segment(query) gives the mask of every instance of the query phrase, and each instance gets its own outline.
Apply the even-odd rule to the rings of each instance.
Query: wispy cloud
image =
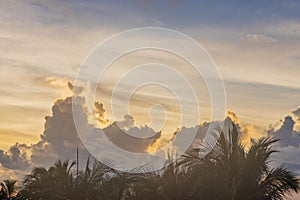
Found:
[[[247,34],[245,37],[247,40],[255,42],[264,43],[273,43],[279,41],[275,38],[267,35],[261,34]]]

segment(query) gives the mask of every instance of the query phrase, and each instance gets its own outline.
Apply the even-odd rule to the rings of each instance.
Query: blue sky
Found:
[[[194,38],[206,48],[217,65],[224,80],[228,99],[228,108],[238,113],[242,118],[257,126],[262,130],[271,123],[278,120],[288,114],[299,105],[300,84],[298,76],[300,72],[299,64],[300,60],[299,56],[300,44],[299,2],[283,0],[279,1],[182,1],[118,1],[35,1],[31,0],[23,1],[10,0],[0,2],[2,28],[0,32],[1,57],[3,70],[1,84],[7,86],[2,88],[2,102],[1,106],[6,107],[5,112],[9,112],[9,107],[26,105],[40,113],[31,120],[36,122],[31,128],[24,124],[29,135],[39,135],[33,132],[42,131],[43,116],[47,113],[48,108],[55,99],[69,94],[64,89],[49,91],[45,84],[40,86],[36,84],[36,80],[53,80],[54,76],[62,80],[73,80],[75,76],[79,65],[92,48],[108,37],[121,31],[131,28],[147,26],[156,26],[170,28],[183,32]],[[9,79],[6,74],[14,74],[17,81]],[[31,106],[32,100],[30,96],[35,97],[37,106]],[[261,116],[257,110],[264,110],[266,116]],[[10,122],[4,119],[3,125],[7,126]],[[16,96],[27,96],[20,101]]]
[[[120,0],[112,1],[94,1],[90,0],[84,1],[77,0],[73,1],[27,1],[36,12],[32,13],[18,13],[21,20],[31,20],[35,19],[46,24],[54,24],[58,23],[63,24],[70,22],[82,26],[86,26],[82,22],[97,26],[97,22],[109,21],[110,24],[118,25],[130,18],[145,19],[149,21],[156,20],[171,28],[175,28],[197,26],[201,25],[236,28],[246,28],[255,25],[265,26],[266,24],[284,21],[296,21],[300,18],[299,9],[300,5],[299,1],[283,0],[253,1],[184,1],[177,0],[173,1],[141,0],[143,1],[131,0],[125,2]],[[12,10],[14,10],[14,4],[18,5],[18,1],[2,1],[3,6],[10,4]],[[128,28],[137,25],[133,23],[123,24],[124,27]],[[145,23],[144,26],[150,26],[151,24]],[[17,15],[13,15],[12,18],[18,17]]]

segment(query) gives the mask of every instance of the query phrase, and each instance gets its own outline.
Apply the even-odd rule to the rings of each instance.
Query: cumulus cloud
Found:
[[[256,127],[252,124],[248,124],[242,123],[241,122],[237,116],[237,114],[232,111],[228,110],[227,113],[227,117],[231,119],[231,121],[238,125],[241,133],[241,139],[246,148],[250,147],[252,140],[257,140],[266,135],[260,131],[258,131]]]
[[[93,137],[93,140],[101,140],[100,132],[103,132],[110,141],[115,145],[127,151],[139,153],[143,152],[147,152],[147,148],[154,143],[161,137],[161,132],[158,133],[148,126],[135,126],[134,121],[135,123],[134,117],[126,113],[120,121],[115,121],[110,124],[106,127],[101,129],[97,129],[93,132],[97,134],[89,137]],[[105,119],[105,109],[103,103],[99,102],[95,102],[94,107],[94,111],[96,118],[100,123],[105,124],[109,122],[109,120]]]
[[[12,146],[8,152],[0,151],[0,162],[3,169],[7,170],[11,169],[18,170],[30,169],[34,166],[42,166],[49,167],[58,159],[64,160],[68,159],[75,160],[77,147],[79,151],[79,163],[82,168],[89,154],[78,135],[78,130],[82,133],[84,133],[87,140],[109,156],[112,152],[110,147],[104,137],[108,138],[109,142],[122,149],[129,152],[140,153],[149,153],[150,149],[156,150],[173,141],[177,134],[181,136],[179,142],[190,137],[188,132],[198,128],[199,133],[197,139],[206,132],[207,125],[202,127],[197,125],[191,129],[183,128],[171,134],[170,137],[165,137],[161,132],[157,132],[148,126],[139,126],[135,125],[133,116],[125,115],[123,119],[119,121],[115,121],[103,128],[98,128],[89,122],[89,114],[98,115],[98,120],[105,121],[105,109],[103,103],[95,102],[94,109],[91,114],[87,109],[85,98],[77,95],[75,95],[64,99],[60,99],[54,102],[51,115],[45,117],[44,131],[40,136],[40,140],[36,143],[31,145],[19,144]],[[74,116],[77,116],[77,125],[74,121]],[[71,87],[71,82],[68,87]]]
[[[300,122],[300,106],[299,106],[294,110],[291,112],[293,113],[296,118],[297,116],[297,120],[299,120]]]
[[[232,112],[234,111],[228,110],[227,111],[226,116],[230,118],[235,124],[240,124],[241,122],[238,118],[236,114],[237,113]]]
[[[246,124],[246,125],[241,126],[241,139],[246,148],[250,147],[250,144],[251,146],[253,140],[257,140],[265,136],[267,136],[262,132],[257,130],[257,129],[254,125],[250,124]]]
[[[122,120],[113,122],[104,128],[97,128],[92,124],[89,123],[89,113],[86,106],[85,98],[77,95],[65,98],[57,100],[52,107],[52,114],[45,117],[44,131],[40,137],[40,141],[31,145],[21,144],[17,144],[11,147],[8,152],[0,151],[0,162],[3,170],[27,170],[34,166],[50,166],[58,159],[67,160],[65,159],[75,160],[77,147],[79,151],[79,163],[82,168],[89,154],[78,135],[78,125],[83,133],[86,133],[88,139],[95,145],[100,145],[100,149],[109,155],[112,153],[107,143],[103,143],[103,137],[107,137],[111,143],[126,151],[137,153],[152,153],[172,142],[176,149],[176,151],[181,153],[185,150],[179,148],[183,143],[190,142],[190,148],[198,147],[203,142],[208,131],[209,126],[212,122],[203,124],[188,128],[182,127],[167,137],[161,132],[154,131],[151,127],[145,126],[135,126],[133,116],[125,115]],[[94,107],[93,115],[96,114],[98,121],[106,122],[104,105],[100,102],[95,102]],[[250,126],[241,127],[242,135],[247,141],[256,138],[254,127]],[[281,132],[292,132],[294,123],[290,118],[286,118],[282,128],[271,134],[281,135]],[[234,112],[229,111],[227,116],[231,116],[225,122],[224,130],[228,128],[232,122],[241,123]],[[74,122],[74,114],[79,117],[78,124]],[[291,148],[298,148],[295,142]],[[196,137],[193,138],[194,131],[196,131]],[[291,144],[290,140],[285,143]]]
[[[52,116],[45,116],[45,128],[44,132],[41,136],[40,142],[36,144],[33,148],[33,155],[32,153],[33,162],[36,162],[38,157],[43,157],[43,152],[48,160],[50,155],[53,159],[49,159],[51,160],[61,158],[62,160],[75,158],[76,150],[78,147],[82,155],[88,155],[84,148],[78,136],[76,126],[74,122],[73,115],[75,113],[81,117],[81,123],[85,124],[85,131],[90,131],[91,127],[88,122],[88,115],[85,106],[85,98],[78,96],[74,96],[72,97],[68,97],[64,99],[57,100],[52,107]]]
[[[133,117],[129,115],[125,115],[123,120],[111,123],[111,124],[104,128],[97,128],[88,121],[89,117],[89,113],[86,106],[85,98],[77,95],[57,100],[52,107],[52,114],[45,117],[44,131],[40,136],[40,140],[36,143],[31,145],[21,144],[17,144],[11,147],[8,152],[0,151],[0,163],[3,169],[7,170],[11,169],[16,170],[22,170],[29,169],[34,166],[41,166],[50,167],[57,159],[65,160],[69,159],[74,161],[76,158],[77,147],[79,151],[79,164],[83,167],[89,154],[78,135],[78,130],[87,135],[89,135],[96,144],[102,146],[102,150],[109,151],[108,145],[103,142],[103,134],[113,143],[117,146],[125,150],[132,152],[146,152],[148,146],[155,142],[161,135],[148,126],[134,126],[134,121]],[[94,111],[102,121],[105,121],[105,110],[103,104],[96,101]],[[74,121],[74,115],[77,116],[77,125]]]
[[[160,131],[159,137],[157,137],[155,141],[152,144],[148,145],[146,150],[144,151],[151,153],[149,154],[153,154],[157,152],[157,150],[158,150],[165,147],[165,146],[171,142],[172,142],[172,141],[177,133],[176,131],[172,136],[167,138],[162,135]]]
[[[152,128],[146,126],[142,127],[131,127],[127,130],[122,129],[118,126],[116,122],[113,123],[102,130],[112,143],[126,151],[139,153],[146,152],[149,145],[153,144],[157,139],[161,137],[161,133],[160,132],[156,133]],[[149,137],[142,137],[146,134],[153,135]]]
[[[245,37],[247,40],[255,42],[271,43],[277,42],[278,41],[277,39],[270,36],[269,36],[262,34],[247,34]]]
[[[89,122],[89,114],[96,115],[99,122],[108,122],[105,118],[105,109],[103,103],[99,102],[95,102],[94,109],[91,114],[87,109],[85,98],[77,95],[73,95],[64,99],[60,99],[54,102],[51,115],[45,117],[44,133],[42,133],[38,142],[32,145],[18,144],[11,146],[7,152],[0,150],[0,162],[2,170],[16,170],[25,171],[34,166],[50,166],[58,159],[64,160],[68,159],[72,160],[76,160],[76,151],[79,150],[79,162],[82,168],[89,154],[78,135],[78,129],[84,133],[86,133],[87,139],[96,145],[100,145],[102,151],[106,151],[108,155],[111,153],[108,144],[103,142],[104,137],[108,138],[110,142],[122,149],[130,152],[139,153],[152,153],[172,142],[175,147],[180,147],[182,142],[191,142],[190,148],[198,147],[204,140],[211,122],[188,128],[182,127],[167,137],[161,132],[154,131],[151,127],[135,125],[133,116],[125,115],[123,119],[119,121],[115,121],[103,128],[98,128]],[[278,130],[271,126],[268,132],[268,134],[281,139],[279,144],[281,149],[286,157],[281,157],[277,159],[294,167],[300,166],[300,163],[294,162],[294,158],[298,154],[291,154],[294,152],[300,153],[299,145],[300,141],[299,132],[294,131],[294,120],[288,116],[283,122],[281,127]],[[253,125],[242,125],[235,112],[229,111],[228,116],[224,123],[224,130],[228,129],[232,121],[238,124],[242,133],[242,140],[249,141],[261,137]],[[69,82],[69,88],[74,90],[74,86]],[[77,124],[74,121],[74,115],[78,117]],[[192,134],[196,130],[196,137]],[[175,149],[182,153],[181,149]],[[219,124],[216,128],[220,128]]]
[[[0,150],[0,162],[2,166],[8,169],[26,170],[30,166],[28,161],[26,152],[23,147],[25,146],[18,144],[11,146],[7,153],[2,150]]]
[[[110,121],[107,119],[105,119],[105,113],[106,111],[104,107],[103,103],[99,102],[95,102],[94,104],[95,110],[94,110],[96,118],[100,123],[106,124],[106,123]]]
[[[291,116],[286,116],[282,122],[281,126],[277,129],[275,127],[271,126],[270,126],[269,130],[267,130],[268,135],[281,140],[276,144],[276,150],[277,150],[281,153],[275,154],[274,155],[274,159],[273,159],[275,164],[280,165],[287,166],[293,169],[299,174],[300,174],[300,161],[299,163],[300,157],[300,132],[296,131],[295,128],[295,122]]]
[[[78,136],[73,118],[73,114],[74,112],[81,116],[81,123],[85,124],[85,131],[90,131],[94,128],[88,123],[87,113],[85,107],[85,98],[77,96],[73,96],[63,99],[57,100],[52,107],[52,115],[45,117],[44,131],[40,136],[40,141],[32,145],[18,144],[11,146],[8,152],[0,151],[0,162],[3,168],[10,169],[21,169],[19,170],[30,168],[34,166],[44,166],[46,167],[52,165],[57,159],[65,160],[70,159],[75,161],[77,148],[79,149],[80,159],[80,163],[85,163],[89,153],[87,152]]]
[[[129,128],[133,126],[134,125],[134,121],[135,121],[133,117],[131,115],[127,114],[123,117],[123,120],[118,121],[117,124],[120,128]]]
[[[298,147],[300,143],[300,132],[298,132],[295,130],[294,129],[295,122],[291,116],[286,116],[280,128],[276,130],[276,129],[271,126],[270,125],[270,129],[268,131],[268,135],[274,136],[276,138],[280,139],[279,143],[281,147],[285,147],[289,146]]]

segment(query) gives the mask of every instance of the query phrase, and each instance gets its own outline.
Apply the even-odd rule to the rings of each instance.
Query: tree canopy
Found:
[[[290,193],[299,191],[299,182],[297,176],[289,169],[280,167],[272,168],[270,164],[270,156],[276,152],[271,146],[279,140],[271,138],[262,138],[257,141],[253,141],[249,149],[246,150],[240,139],[239,129],[234,124],[227,133],[221,132],[221,135],[217,143],[209,154],[205,157],[201,158],[199,153],[200,149],[191,149],[183,156],[174,162],[168,162],[162,170],[147,172],[144,173],[142,168],[133,172],[123,172],[117,171],[99,162],[94,162],[92,167],[90,167],[90,159],[87,159],[86,168],[78,173],[74,173],[73,168],[77,163],[67,161],[63,162],[59,161],[48,169],[42,167],[33,169],[31,173],[25,177],[22,187],[17,193],[15,189],[16,181],[11,181],[7,180],[1,183],[0,188],[0,199],[39,200],[43,199],[56,200],[63,199],[84,200],[136,200],[140,199],[147,200],[159,199],[164,200],[188,200],[199,199],[218,200],[222,199],[227,200],[280,200]]]

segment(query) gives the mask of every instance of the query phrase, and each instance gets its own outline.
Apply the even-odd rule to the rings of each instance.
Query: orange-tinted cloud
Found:
[[[257,140],[265,136],[266,135],[262,132],[258,131],[254,125],[250,124],[247,124],[241,127],[241,134],[242,132],[241,138],[242,142],[246,147],[246,148],[250,147],[252,139],[253,140]]]
[[[172,134],[167,136],[160,132],[160,137],[157,138],[154,143],[150,144],[146,150],[146,152],[151,153],[149,154],[153,154],[158,150],[159,150],[163,148],[172,141],[173,141],[176,136],[177,132],[177,131]]]
[[[227,110],[226,116],[230,118],[235,124],[240,124],[241,122],[238,118],[236,114],[232,111],[231,110]]]
[[[103,103],[99,102],[95,102],[94,105],[94,110],[96,119],[101,123],[104,124],[108,123],[110,121],[107,119],[105,119],[105,113],[106,111],[104,107]]]
[[[227,113],[227,117],[228,117],[236,124],[240,127],[241,135],[240,140],[241,138],[241,142],[246,146],[247,149],[251,144],[252,139],[253,140],[257,140],[265,136],[265,134],[257,129],[254,125],[250,124],[241,123],[241,122],[238,117],[237,114],[232,111],[228,110]]]
[[[42,80],[46,83],[51,87],[56,89],[61,88],[65,88],[68,82],[68,79],[64,78],[65,77],[52,76],[50,77],[46,77]]]

